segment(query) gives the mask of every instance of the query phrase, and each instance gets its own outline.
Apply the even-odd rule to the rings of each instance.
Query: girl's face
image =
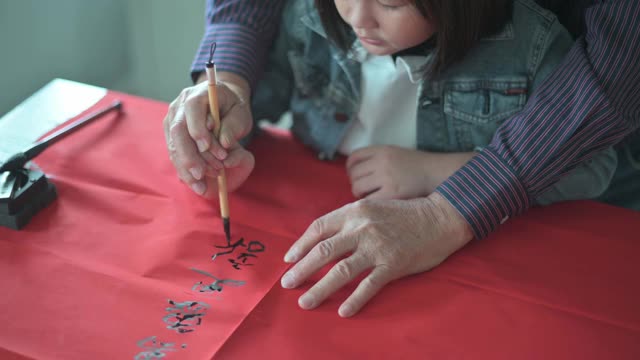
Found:
[[[370,53],[376,55],[389,55],[420,44],[430,38],[435,31],[435,26],[426,19],[413,4],[410,0],[334,0],[336,8],[344,21],[350,25],[366,50]]]

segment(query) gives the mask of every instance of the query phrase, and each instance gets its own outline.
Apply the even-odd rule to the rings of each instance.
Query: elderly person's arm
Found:
[[[618,142],[640,126],[640,54],[640,2],[633,0],[602,1],[586,10],[587,34],[579,39],[565,60],[534,94],[523,111],[508,121],[499,129],[490,145],[437,189],[464,217],[471,226],[476,237],[482,239],[507,218],[520,214],[532,206],[532,200],[559,180],[566,173],[602,150]]]
[[[284,0],[206,0],[206,25],[205,32],[191,69],[192,79],[197,85],[183,89],[179,96],[173,101],[163,122],[165,137],[171,160],[181,180],[201,196],[212,197],[217,195],[215,176],[223,166],[227,168],[228,187],[230,192],[244,181],[253,168],[253,156],[239,144],[238,140],[250,132],[253,122],[250,106],[251,91],[261,73],[278,26]],[[222,124],[219,143],[212,135],[207,122],[208,106],[207,85],[202,74],[209,56],[210,46],[214,41],[217,46],[213,57],[218,73],[218,93]]]

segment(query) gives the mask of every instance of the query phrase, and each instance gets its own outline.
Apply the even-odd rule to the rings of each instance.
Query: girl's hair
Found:
[[[436,30],[431,40],[435,47],[435,60],[432,64],[429,72],[432,76],[441,72],[447,67],[463,58],[479,39],[497,32],[502,29],[511,18],[513,9],[513,0],[412,0],[413,4],[425,18],[434,23]],[[350,26],[342,20],[333,0],[315,0],[315,5],[320,15],[323,25],[328,37],[339,48],[346,52],[350,47],[349,40],[353,38]]]

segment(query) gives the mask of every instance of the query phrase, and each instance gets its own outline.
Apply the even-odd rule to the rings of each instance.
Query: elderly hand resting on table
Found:
[[[330,262],[340,259],[327,274],[299,298],[299,305],[305,309],[315,308],[333,293],[365,271],[372,270],[338,309],[340,316],[347,317],[355,314],[386,284],[401,277],[426,271],[436,266],[472,239],[470,226],[448,201],[438,193],[432,193],[427,197],[409,200],[395,200],[368,198],[349,204],[314,221],[300,239],[294,243],[285,256],[285,262],[296,264],[282,277],[282,287],[294,288],[302,284],[313,274]],[[211,120],[207,117],[208,109],[207,84],[203,83],[183,90],[179,96],[171,105],[163,123],[166,140],[172,162],[181,180],[187,184],[197,193],[206,197],[213,197],[217,192],[215,177],[224,165],[227,172],[228,187],[230,191],[241,185],[253,170],[254,158],[237,141],[250,131],[252,124],[251,112],[248,105],[249,87],[245,80],[236,75],[222,72],[218,74],[218,94],[222,122],[220,142],[216,141],[211,132]]]
[[[352,254],[335,264],[330,271],[299,299],[299,305],[305,309],[315,308],[333,293],[366,270],[371,270],[337,311],[341,317],[353,316],[384,286],[391,281],[405,276],[426,271],[438,265],[450,255],[465,245],[473,237],[468,225],[457,211],[438,193],[433,193],[430,197],[410,200],[379,200],[363,199],[347,205],[316,220],[290,249],[285,257],[285,262],[297,262],[283,277],[281,283],[284,288],[294,288],[302,284],[306,279],[325,265],[347,254]]]

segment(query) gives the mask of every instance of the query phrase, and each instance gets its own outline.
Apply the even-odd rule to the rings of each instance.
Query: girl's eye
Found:
[[[390,10],[395,10],[401,7],[406,4],[406,1],[402,1],[384,0],[378,0],[378,3],[384,8]]]

